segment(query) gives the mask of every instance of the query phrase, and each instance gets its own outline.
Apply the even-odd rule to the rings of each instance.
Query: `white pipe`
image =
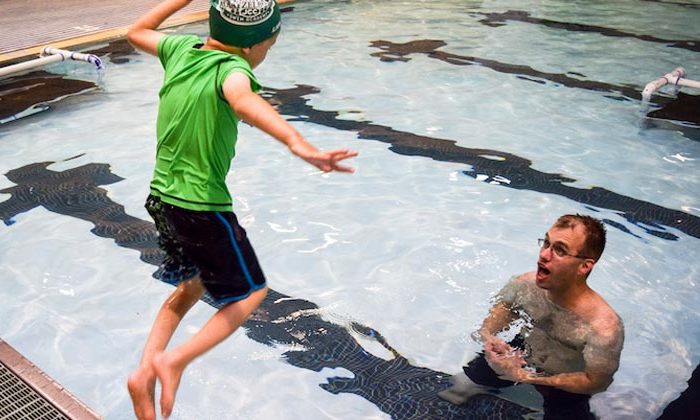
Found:
[[[676,84],[681,86],[685,86],[700,89],[700,81],[696,81],[687,79],[679,79]]]
[[[41,54],[43,56],[60,55],[65,59],[69,59],[79,61],[84,61],[92,64],[96,66],[97,70],[102,69],[102,63],[101,59],[97,56],[93,54],[88,54],[75,52],[49,47],[45,47]]]
[[[700,82],[683,78],[686,74],[684,69],[681,66],[669,73],[647,84],[642,93],[643,100],[648,101],[654,92],[666,84],[672,84],[678,86],[685,86],[700,89]]]
[[[671,80],[677,81],[681,77],[685,76],[685,71],[681,66],[669,73],[647,84],[642,92],[642,96],[644,101],[648,101],[653,93],[660,88],[665,85],[672,82]]]
[[[61,61],[64,59],[60,56],[46,56],[48,57],[43,57],[4,67],[0,68],[0,77],[2,77],[17,73],[34,68],[44,66],[54,62]]]
[[[74,60],[85,61],[94,64],[98,70],[102,69],[102,62],[100,58],[95,55],[91,54],[78,53],[49,47],[43,49],[40,58],[0,68],[0,77],[2,77],[17,73],[34,68],[45,66],[54,62],[63,61],[69,59]]]

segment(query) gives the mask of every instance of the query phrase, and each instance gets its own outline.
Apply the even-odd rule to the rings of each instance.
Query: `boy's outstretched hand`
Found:
[[[223,86],[223,92],[232,109],[239,118],[260,129],[286,145],[292,153],[314,166],[325,172],[335,171],[349,173],[355,172],[352,167],[338,164],[339,162],[359,155],[356,151],[345,149],[336,149],[328,151],[321,151],[308,142],[300,133],[285,120],[279,114],[272,106],[259,95],[253,92],[250,87],[250,81],[244,73],[238,72],[232,72],[225,80]]]
[[[339,149],[327,151],[320,151],[316,150],[312,147],[302,147],[295,151],[295,147],[292,147],[292,152],[310,164],[315,166],[324,172],[338,171],[336,172],[354,173],[354,168],[339,164],[340,161],[357,156],[358,152],[345,149]]]

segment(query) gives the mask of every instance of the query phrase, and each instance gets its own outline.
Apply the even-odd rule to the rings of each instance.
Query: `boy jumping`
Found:
[[[280,30],[280,9],[273,0],[220,0],[214,1],[209,13],[210,36],[204,41],[193,35],[165,35],[156,30],[164,20],[189,4],[192,0],[166,0],[138,19],[128,31],[128,40],[134,47],[158,57],[165,71],[157,120],[157,147],[155,168],[146,205],[159,233],[159,243],[166,255],[161,267],[162,280],[178,286],[161,307],[148,337],[139,366],[128,378],[128,387],[136,417],[141,420],[155,418],[154,394],[156,379],[161,383],[160,410],[163,417],[171,415],[177,389],[183,373],[188,364],[221,342],[234,332],[262,302],[267,292],[266,280],[245,231],[238,223],[232,208],[232,200],[225,181],[235,150],[238,120],[243,120],[285,144],[292,153],[323,171],[354,172],[351,168],[338,163],[358,153],[345,149],[320,151],[310,144],[257,93],[261,88],[252,71],[263,61],[276,40]],[[175,348],[165,350],[179,322],[205,291],[219,304],[220,308],[194,336]]]

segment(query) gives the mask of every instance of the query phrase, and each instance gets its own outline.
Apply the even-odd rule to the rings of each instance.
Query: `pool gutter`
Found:
[[[0,338],[0,367],[4,373],[0,377],[0,413],[2,418],[19,419],[48,418],[78,420],[93,420],[102,418],[17,351],[6,342]]]

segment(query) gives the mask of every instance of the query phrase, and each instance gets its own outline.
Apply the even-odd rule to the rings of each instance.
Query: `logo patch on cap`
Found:
[[[265,22],[273,15],[275,3],[273,0],[219,0],[216,6],[223,18],[231,24],[242,25],[256,25]]]

